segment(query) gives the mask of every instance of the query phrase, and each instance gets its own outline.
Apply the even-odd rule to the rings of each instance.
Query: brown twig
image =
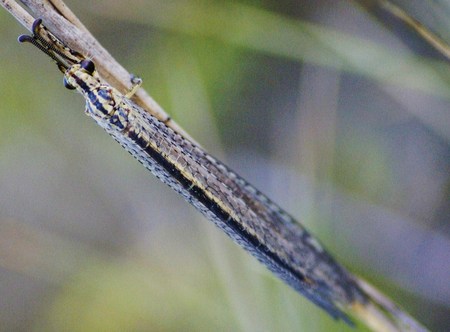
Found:
[[[61,40],[71,48],[94,60],[99,73],[103,79],[111,85],[123,92],[128,90],[131,86],[130,78],[131,74],[113,58],[109,52],[103,47],[79,20],[71,10],[60,0],[21,0],[21,3],[33,14],[31,15],[15,1],[9,0],[0,0],[0,4],[9,12],[26,28],[30,31],[33,21],[37,18],[41,18],[47,27]],[[145,90],[140,88],[133,99],[139,105],[173,129],[191,140],[193,140],[182,128],[169,117],[153,98],[151,98]]]
[[[450,61],[450,49],[449,45],[438,36],[426,27],[419,21],[410,15],[404,10],[390,1],[386,0],[379,0],[378,2],[382,8],[402,21],[409,26],[414,30],[426,41],[442,54]]]

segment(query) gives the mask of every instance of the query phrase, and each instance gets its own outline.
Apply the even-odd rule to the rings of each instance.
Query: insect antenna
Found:
[[[71,59],[53,44],[45,40],[40,33],[40,29],[47,29],[42,25],[42,19],[38,18],[33,22],[32,29],[32,35],[20,35],[17,40],[22,43],[27,42],[31,43],[55,61],[60,71],[64,73],[71,65],[78,61]],[[51,35],[51,37],[55,38],[55,43],[67,50],[75,57],[82,57],[80,53],[73,54],[70,49],[55,37]]]

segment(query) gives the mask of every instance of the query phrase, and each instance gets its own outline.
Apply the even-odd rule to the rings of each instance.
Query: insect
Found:
[[[182,136],[137,105],[130,99],[141,84],[141,80],[133,79],[134,87],[125,95],[102,81],[96,70],[93,62],[67,47],[44,27],[39,18],[33,24],[32,35],[20,35],[19,42],[30,42],[52,58],[64,74],[64,83],[67,88],[77,90],[86,100],[85,112],[103,128],[134,157],[157,177],[181,195],[208,219],[213,222],[238,244],[248,251],[276,275],[336,319],[342,319],[352,326],[352,322],[346,312],[358,305],[361,309],[373,301],[354,276],[336,262],[317,240],[286,212],[225,165],[188,139]],[[52,43],[47,42],[42,36],[43,31],[52,38]]]

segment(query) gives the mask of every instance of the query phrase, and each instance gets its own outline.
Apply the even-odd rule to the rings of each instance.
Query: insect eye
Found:
[[[63,83],[66,88],[70,90],[74,90],[76,88],[68,82],[65,76],[63,82]]]
[[[83,60],[82,62],[81,60],[80,66],[90,74],[92,75],[95,70],[95,64],[90,60]]]

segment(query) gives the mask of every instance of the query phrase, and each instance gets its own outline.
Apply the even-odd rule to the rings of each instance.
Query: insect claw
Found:
[[[130,80],[132,84],[132,86],[131,88],[125,95],[126,98],[131,98],[137,91],[141,86],[143,82],[143,81],[140,77],[136,76],[133,74],[130,75]]]

